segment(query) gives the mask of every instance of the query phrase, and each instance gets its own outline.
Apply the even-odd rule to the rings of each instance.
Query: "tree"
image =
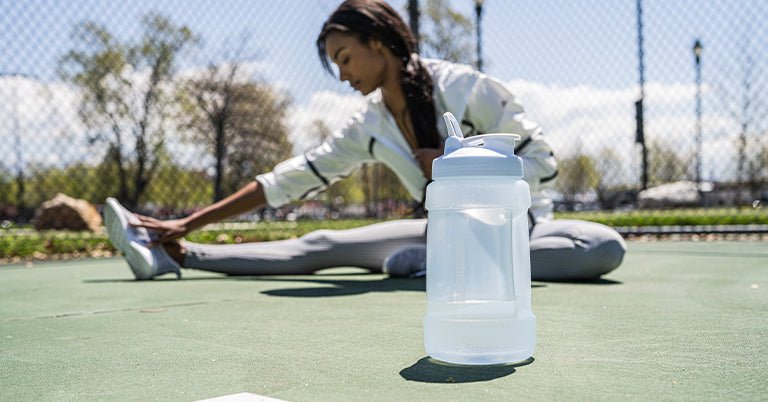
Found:
[[[190,209],[209,204],[212,196],[212,190],[209,177],[204,170],[195,170],[179,166],[172,161],[168,155],[162,155],[163,162],[157,173],[157,179],[152,182],[147,190],[146,199],[159,208],[151,212],[154,216],[173,217],[181,215],[187,215]],[[172,185],[167,181],[162,179],[172,179]]]
[[[574,202],[577,194],[582,194],[587,192],[595,187],[599,180],[599,173],[595,167],[595,163],[591,157],[577,152],[576,154],[567,158],[558,161],[558,175],[555,186],[563,195],[566,202]]]
[[[233,192],[258,174],[271,169],[274,165],[290,156],[292,147],[288,137],[288,130],[286,122],[286,110],[291,102],[264,82],[252,81],[240,75],[242,64],[236,60],[218,65],[211,65],[201,76],[187,79],[182,88],[183,109],[184,113],[182,127],[188,130],[191,135],[189,139],[196,143],[203,143],[215,158],[214,188],[213,201],[221,200],[226,194]]]
[[[438,58],[454,62],[473,64],[475,55],[472,41],[474,24],[470,18],[454,10],[451,6],[450,0],[427,0],[425,11],[421,14],[425,19],[424,30],[420,31],[422,51],[425,56]]]
[[[0,205],[10,205],[16,201],[13,195],[15,192],[15,185],[12,178],[12,174],[9,169],[8,169],[0,165]]]
[[[738,54],[719,60],[719,64],[735,61],[735,65],[722,67],[720,82],[713,83],[721,109],[738,125],[736,145],[736,181],[751,192],[749,199],[758,198],[761,187],[768,181],[768,163],[760,153],[768,145],[765,134],[768,130],[768,99],[765,95],[766,78],[765,65],[764,49],[760,47],[765,41],[756,40],[756,26],[761,26],[754,19],[755,15],[750,15],[741,26],[741,41],[737,48]],[[728,79],[738,80],[733,82]]]
[[[690,154],[686,155],[682,155],[667,147],[659,141],[651,141],[648,152],[651,158],[649,165],[649,184],[656,185],[673,182],[685,179],[692,179],[691,168],[695,166],[694,160],[694,155]]]
[[[380,207],[383,202],[401,202],[411,200],[411,197],[398,177],[385,165],[381,163],[367,164],[363,166],[359,174],[361,182],[363,201],[366,211],[366,216],[372,218],[381,218]]]
[[[741,60],[738,73],[739,81],[737,85],[716,85],[726,112],[739,124],[737,139],[737,151],[736,160],[737,166],[736,177],[738,183],[749,185],[751,192],[755,193],[759,186],[760,172],[764,168],[759,154],[761,137],[757,135],[765,120],[761,118],[765,113],[765,105],[761,98],[762,92],[757,81],[756,70],[758,66],[757,62],[748,50],[742,50],[744,56]]]
[[[80,88],[81,93],[80,118],[89,131],[89,140],[91,144],[102,142],[107,144],[107,155],[118,171],[119,189],[118,197],[130,207],[136,207],[158,167],[158,154],[164,147],[165,135],[169,127],[169,117],[174,104],[172,84],[176,61],[180,53],[196,42],[192,32],[185,26],[176,26],[163,16],[150,14],[142,18],[143,33],[137,42],[121,42],[102,26],[92,22],[84,22],[76,26],[73,34],[78,46],[65,54],[59,62],[59,75]]]
[[[615,206],[615,195],[618,189],[622,187],[623,169],[622,161],[613,149],[606,147],[601,149],[598,155],[594,160],[597,178],[594,189],[602,208],[610,207],[611,208]]]
[[[750,198],[753,202],[757,199],[765,199],[765,197],[768,193],[768,189],[765,185],[768,181],[768,143],[763,144],[757,143],[754,151],[748,166],[749,181]],[[761,138],[765,139],[768,134],[768,129],[762,133]]]

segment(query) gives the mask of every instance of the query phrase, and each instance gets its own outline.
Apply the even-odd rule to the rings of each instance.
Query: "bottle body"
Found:
[[[426,207],[430,211],[427,238],[427,312],[424,319],[424,339],[426,352],[436,359],[459,364],[491,364],[517,362],[532,356],[535,345],[535,317],[531,309],[530,270],[527,211],[530,206],[530,193],[527,183],[516,177],[456,177],[432,182],[427,188]]]

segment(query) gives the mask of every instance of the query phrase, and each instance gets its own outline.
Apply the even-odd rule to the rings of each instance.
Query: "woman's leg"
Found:
[[[404,247],[426,243],[426,219],[409,219],[385,222],[348,230],[319,230],[296,239],[278,241],[225,245],[213,245],[182,242],[185,252],[183,267],[235,275],[257,275],[308,274],[324,268],[344,266],[356,266],[378,272],[387,256]]]
[[[425,244],[426,219],[391,221],[348,230],[319,230],[296,239],[279,241],[230,245],[210,245],[184,242],[183,246],[186,250],[183,267],[236,275],[308,274],[324,268],[343,266],[355,266],[379,272],[385,258],[406,247]],[[627,245],[616,231],[606,226],[590,222],[570,220],[554,220],[538,223],[533,229],[530,240],[532,277],[536,280],[569,280],[594,279],[613,270],[621,264]]]
[[[613,229],[604,225],[591,222],[572,220],[552,220],[538,223],[534,226],[530,238],[532,279],[537,280],[575,280],[594,279],[611,271],[621,264],[626,248],[626,244],[622,237]]]

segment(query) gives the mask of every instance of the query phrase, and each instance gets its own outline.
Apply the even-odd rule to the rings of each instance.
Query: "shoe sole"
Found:
[[[122,253],[133,273],[138,280],[143,280],[152,279],[152,269],[146,264],[144,256],[131,244],[132,242],[124,235],[129,225],[125,215],[126,211],[115,198],[108,198],[105,205],[104,218],[110,242],[116,248]]]

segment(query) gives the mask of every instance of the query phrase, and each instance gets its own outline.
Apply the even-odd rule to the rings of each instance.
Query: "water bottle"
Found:
[[[521,362],[532,356],[535,348],[535,317],[532,311],[529,240],[527,211],[531,204],[530,190],[523,178],[522,160],[514,154],[515,141],[521,138],[513,134],[487,134],[464,138],[453,114],[447,112],[444,116],[449,132],[443,155],[433,161],[433,181],[427,187],[425,207],[429,211],[427,234],[427,310],[424,320],[424,341],[427,355],[447,363],[477,365]]]

